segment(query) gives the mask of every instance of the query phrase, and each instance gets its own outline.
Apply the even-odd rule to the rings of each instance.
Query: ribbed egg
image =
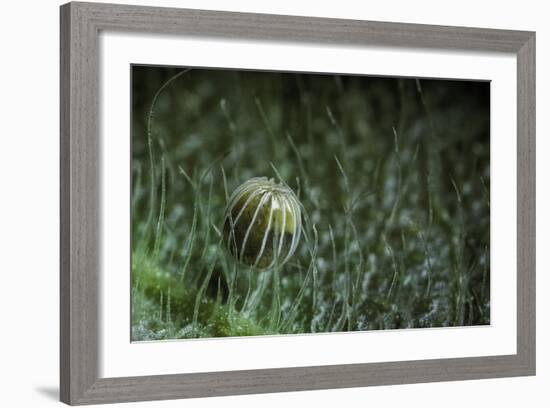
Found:
[[[241,262],[259,269],[269,269],[276,265],[282,265],[290,259],[296,250],[301,236],[301,211],[298,199],[292,190],[287,186],[265,177],[257,177],[248,180],[236,188],[230,197],[224,220],[223,232],[225,244],[231,254]]]

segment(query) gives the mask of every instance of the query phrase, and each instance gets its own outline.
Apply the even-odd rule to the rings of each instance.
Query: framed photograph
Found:
[[[61,401],[71,405],[337,388],[531,375],[535,375],[535,34],[531,32],[71,2],[61,7]]]

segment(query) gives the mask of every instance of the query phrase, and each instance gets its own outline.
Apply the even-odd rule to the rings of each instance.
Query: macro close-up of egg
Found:
[[[490,324],[490,125],[490,82],[340,74],[132,65],[132,341],[273,335],[485,325]]]

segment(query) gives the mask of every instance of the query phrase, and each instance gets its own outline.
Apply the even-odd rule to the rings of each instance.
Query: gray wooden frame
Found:
[[[88,3],[69,3],[61,7],[61,41],[60,184],[61,239],[60,268],[60,389],[61,401],[70,404],[85,404],[322,389],[531,375],[535,375],[535,33],[531,32],[301,17]],[[373,45],[514,53],[517,57],[517,349],[516,355],[307,367],[117,378],[98,378],[98,348],[99,250],[100,238],[98,204],[99,199],[98,66],[98,34],[101,30],[216,37],[341,44],[357,46]]]

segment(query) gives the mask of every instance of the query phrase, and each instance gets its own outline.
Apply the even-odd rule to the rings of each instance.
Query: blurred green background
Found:
[[[489,226],[490,170],[490,84],[485,82],[201,69],[132,66],[132,341],[140,340],[454,326],[490,324]],[[273,167],[298,195],[304,207],[304,227],[310,239],[302,240],[292,260],[276,270],[258,271],[236,263],[219,242],[227,196],[241,183],[256,175],[278,178]]]

